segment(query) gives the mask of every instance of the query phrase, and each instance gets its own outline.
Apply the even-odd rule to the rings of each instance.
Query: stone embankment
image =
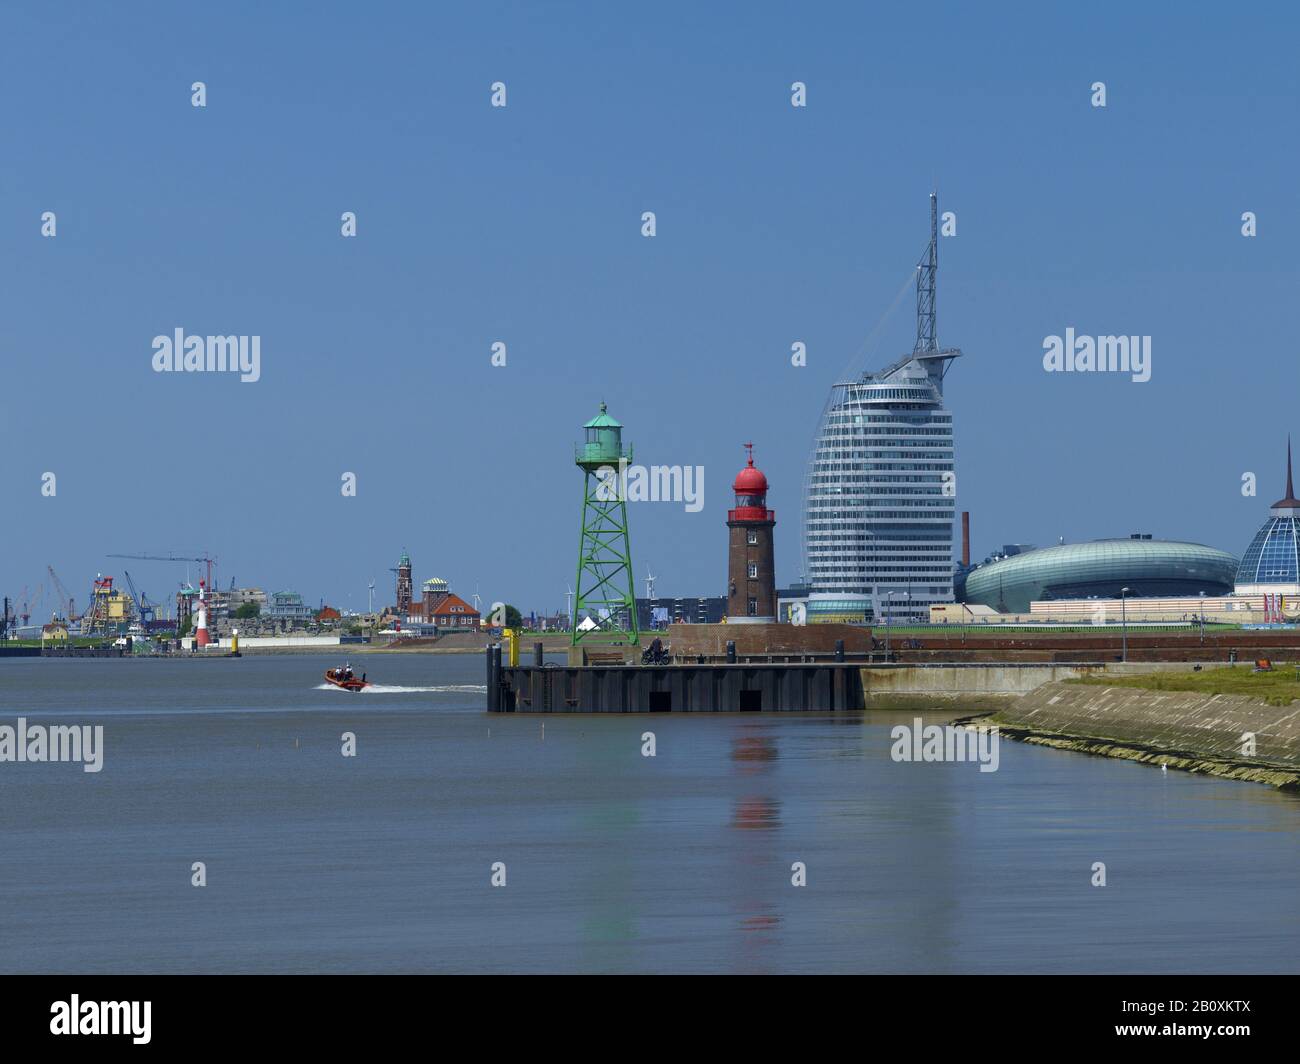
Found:
[[[1300,700],[1280,707],[1249,696],[1181,691],[1161,691],[1051,681],[1016,699],[1007,701],[991,715],[979,718],[981,724],[997,724],[1004,736],[1031,743],[1161,765],[1228,778],[1255,781],[1289,789],[1300,789]]]

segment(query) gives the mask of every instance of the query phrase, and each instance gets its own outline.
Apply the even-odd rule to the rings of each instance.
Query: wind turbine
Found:
[[[655,577],[647,566],[646,585],[646,596],[647,600],[652,600],[654,597],[654,587]]]
[[[373,601],[374,597],[375,583],[372,578],[368,584],[369,600],[368,612],[373,615]]]
[[[569,619],[571,623],[576,625],[576,620],[573,616],[573,604],[574,592],[571,586],[566,584],[567,591],[566,596],[567,605],[566,606],[566,615]]]

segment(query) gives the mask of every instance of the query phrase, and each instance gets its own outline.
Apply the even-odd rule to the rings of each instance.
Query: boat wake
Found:
[[[486,685],[460,684],[428,686],[411,686],[389,685],[370,683],[358,693],[365,694],[423,693],[456,692],[464,692],[483,693],[487,690]],[[315,690],[342,691],[349,694],[344,689],[327,683],[316,685]]]

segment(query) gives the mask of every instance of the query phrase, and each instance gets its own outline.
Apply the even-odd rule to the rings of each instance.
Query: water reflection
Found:
[[[742,918],[739,923],[740,929],[747,932],[776,930],[781,924],[781,917],[769,906],[763,906],[764,911],[754,915]]]
[[[731,826],[740,830],[773,829],[780,825],[780,803],[773,798],[761,796],[740,798],[735,802]]]
[[[733,738],[731,756],[732,760],[744,769],[753,768],[761,769],[767,764],[778,759],[776,739],[767,726],[761,725],[749,725]],[[754,732],[758,734],[748,734]]]
[[[733,800],[730,826],[735,833],[736,881],[745,885],[732,899],[733,910],[741,936],[736,944],[734,962],[738,970],[760,973],[775,969],[780,952],[780,930],[783,924],[782,912],[772,902],[772,885],[786,874],[787,859],[781,851],[782,804],[766,786],[757,794],[752,789],[761,777],[772,784],[779,753],[776,737],[770,725],[757,723],[744,725],[732,738],[730,754],[733,774],[743,789]]]

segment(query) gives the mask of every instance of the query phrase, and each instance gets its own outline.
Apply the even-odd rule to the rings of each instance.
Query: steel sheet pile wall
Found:
[[[735,712],[739,711],[826,712],[863,707],[859,667],[849,664],[746,664],[724,665],[545,667],[502,668],[497,664],[494,684],[493,663],[489,656],[488,710],[507,712]]]

